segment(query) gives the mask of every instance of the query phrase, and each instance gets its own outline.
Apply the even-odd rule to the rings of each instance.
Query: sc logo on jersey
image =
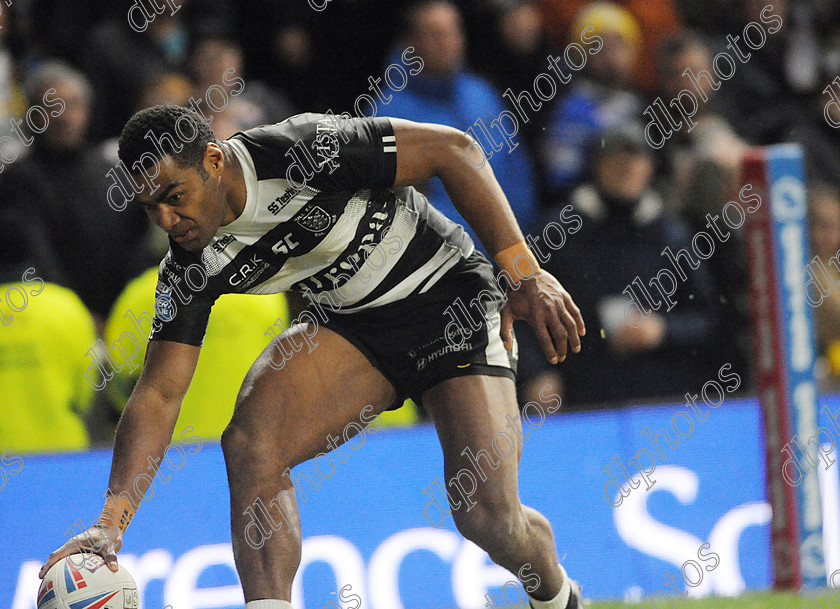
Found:
[[[294,249],[300,245],[300,243],[293,240],[292,233],[287,233],[283,238],[272,246],[271,251],[276,254],[289,254]]]

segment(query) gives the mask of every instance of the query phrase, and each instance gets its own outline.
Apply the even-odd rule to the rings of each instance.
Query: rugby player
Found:
[[[494,562],[523,578],[522,570],[539,575],[539,585],[527,587],[534,609],[577,609],[582,606],[579,588],[560,567],[550,524],[544,516],[519,502],[517,473],[521,450],[521,427],[514,459],[492,459],[492,439],[514,419],[520,427],[514,381],[516,360],[513,319],[529,321],[549,362],[564,361],[569,347],[577,353],[585,327],[576,304],[553,276],[539,269],[488,163],[470,163],[465,152],[474,140],[456,128],[387,118],[339,118],[332,115],[303,114],[218,141],[207,122],[188,108],[159,105],[136,113],[125,125],[119,141],[119,156],[138,184],[148,184],[136,198],[154,222],[169,234],[170,249],[160,266],[155,317],[143,371],[118,423],[106,504],[97,523],[56,550],[41,569],[41,578],[60,557],[85,550],[97,552],[114,571],[123,534],[141,501],[131,494],[149,488],[148,463],[159,463],[172,436],[181,404],[195,369],[213,302],[222,293],[301,291],[321,309],[278,336],[282,349],[294,355],[277,366],[274,343],[265,348],[246,376],[222,440],[231,497],[232,545],[248,609],[290,609],[292,582],[301,558],[301,535],[293,483],[284,471],[328,449],[327,442],[371,404],[375,415],[411,397],[422,402],[434,421],[444,453],[446,480],[471,464],[467,457],[485,452],[484,480],[478,484],[472,509],[453,507],[453,519],[461,533],[486,551]],[[445,218],[413,187],[439,177],[453,203],[509,278],[507,301],[493,277],[493,268],[460,226]],[[247,509],[259,498],[267,506],[277,497],[291,525],[270,536],[258,550],[246,543]],[[480,331],[444,330],[450,321],[443,311],[456,300],[485,303],[485,319]],[[304,334],[318,348],[300,349]],[[320,311],[331,313],[318,324]]]

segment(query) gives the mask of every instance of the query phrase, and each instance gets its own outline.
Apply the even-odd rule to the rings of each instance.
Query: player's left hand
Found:
[[[103,558],[107,567],[114,573],[119,570],[116,553],[122,548],[122,534],[116,526],[104,526],[96,523],[86,531],[73,537],[52,553],[40,570],[39,576],[42,580],[51,567],[62,558],[66,558],[71,555],[86,552],[98,554]]]
[[[506,349],[511,349],[513,345],[511,330],[515,319],[527,320],[534,330],[540,345],[549,361],[554,364],[564,360],[567,355],[567,342],[575,353],[580,351],[580,336],[586,335],[585,325],[579,309],[569,294],[551,274],[541,269],[535,273],[532,278],[520,281],[518,289],[509,289],[508,299],[501,311],[501,335]]]

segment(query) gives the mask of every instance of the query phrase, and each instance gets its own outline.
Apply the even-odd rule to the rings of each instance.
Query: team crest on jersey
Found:
[[[155,297],[155,314],[162,322],[168,322],[174,319],[177,310],[172,295],[172,288],[164,285],[160,285],[156,288]]]
[[[207,247],[202,250],[202,262],[205,270],[208,275],[211,276],[217,275],[223,268],[223,263],[218,253],[211,247]]]
[[[303,228],[314,233],[322,233],[334,222],[334,217],[317,205],[308,210],[306,214],[296,220],[296,223]]]

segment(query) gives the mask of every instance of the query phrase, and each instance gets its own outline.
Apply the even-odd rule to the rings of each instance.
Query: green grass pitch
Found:
[[[713,597],[697,600],[674,600],[671,605],[672,609],[800,609],[828,609],[833,606],[828,604],[825,598],[818,596],[811,597],[785,593],[770,593],[749,593],[736,598]],[[650,604],[643,601],[637,604],[626,605],[620,602],[589,603],[586,609],[651,609]],[[655,609],[667,609],[668,605],[660,596]],[[814,600],[813,606],[808,600]]]
[[[736,598],[711,597],[699,600],[678,600],[672,599],[671,609],[829,609],[840,606],[833,598],[819,595],[806,596],[786,593],[763,592],[759,593],[748,593]],[[668,609],[668,605],[662,598],[658,598],[657,607],[651,607],[648,599],[643,599],[640,603],[626,604],[620,601],[598,602],[587,602],[587,609]],[[526,606],[514,607],[510,606],[503,606],[508,609],[530,609]],[[496,607],[503,607],[501,603]]]

